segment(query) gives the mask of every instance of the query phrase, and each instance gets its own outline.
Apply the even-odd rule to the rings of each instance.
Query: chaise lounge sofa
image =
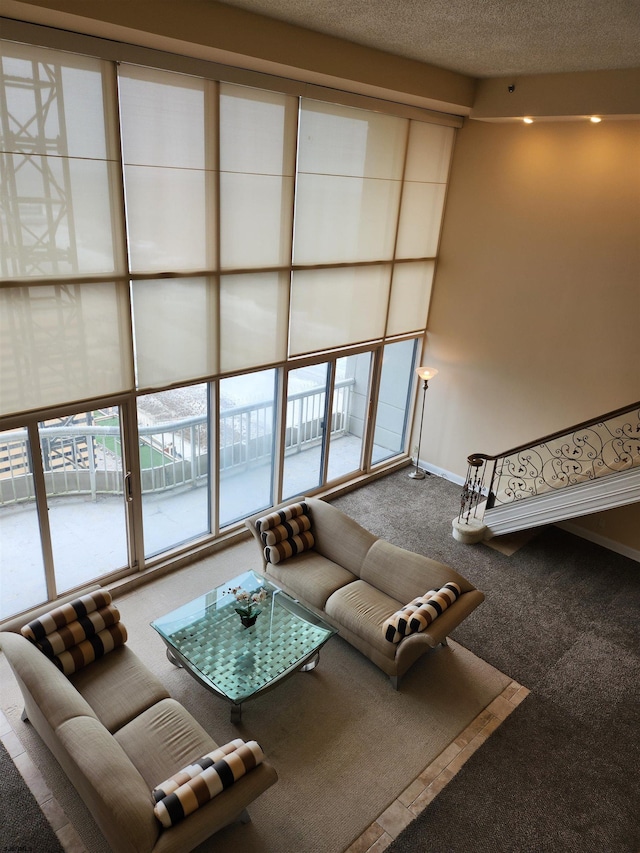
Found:
[[[264,760],[242,771],[236,781],[227,779],[222,790],[170,827],[154,813],[152,790],[213,751],[219,746],[180,703],[172,699],[164,687],[124,642],[68,676],[31,641],[20,634],[19,629],[0,632],[0,644],[18,682],[25,704],[23,719],[28,719],[51,751],[89,809],[112,849],[119,853],[187,853],[224,826],[238,819],[248,822],[247,806],[278,780],[275,770]]]
[[[398,689],[401,678],[417,659],[440,644],[445,644],[448,636],[486,597],[466,579],[446,565],[396,546],[379,538],[327,502],[314,498],[304,498],[299,501],[282,503],[268,513],[256,513],[244,522],[258,543],[261,551],[264,576],[331,624],[341,636],[366,656],[391,678],[392,685]]]

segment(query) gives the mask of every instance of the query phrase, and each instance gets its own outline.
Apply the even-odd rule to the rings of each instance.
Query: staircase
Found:
[[[557,522],[631,503],[640,501],[640,402],[493,456],[477,452],[469,456],[467,477],[463,489],[459,516],[453,523],[453,537],[464,542],[474,542],[525,529]]]

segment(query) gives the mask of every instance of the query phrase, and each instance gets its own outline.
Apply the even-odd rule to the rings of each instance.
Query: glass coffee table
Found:
[[[240,722],[243,703],[268,691],[296,672],[314,669],[318,662],[320,649],[337,631],[308,609],[251,570],[233,579],[151,623],[167,645],[167,656],[172,663],[182,667],[204,687],[231,702],[231,722]],[[249,593],[265,588],[268,597],[258,605],[261,611],[254,625],[245,629],[235,608],[237,604],[234,596],[227,591],[232,587],[241,587]]]

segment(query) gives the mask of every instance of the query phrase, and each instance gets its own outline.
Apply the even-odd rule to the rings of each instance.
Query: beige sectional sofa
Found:
[[[151,790],[187,765],[219,746],[180,703],[171,698],[166,689],[126,644],[118,647],[67,677],[35,645],[15,631],[0,632],[0,644],[18,682],[25,702],[24,714],[48,746],[89,809],[114,853],[187,853],[223,827],[239,818],[248,821],[246,806],[278,780],[276,771],[265,761],[171,828],[165,830],[154,814]]]
[[[401,677],[417,659],[439,644],[446,644],[446,638],[484,599],[484,594],[466,579],[446,565],[388,543],[373,534],[327,502],[313,498],[304,498],[311,521],[312,547],[274,563],[266,561],[264,541],[257,524],[267,514],[258,512],[244,522],[259,544],[266,578],[321,616],[338,630],[339,634],[367,657],[390,677],[393,685],[398,688]],[[458,584],[461,595],[423,630],[406,636],[398,642],[390,642],[385,636],[385,623],[403,607],[432,589],[439,589],[448,583]],[[269,512],[282,510],[295,502],[289,500]]]

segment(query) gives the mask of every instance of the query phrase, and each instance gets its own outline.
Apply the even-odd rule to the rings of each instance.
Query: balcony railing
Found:
[[[101,423],[98,415],[94,424],[45,425],[39,429],[47,495],[89,494],[95,499],[100,494],[123,494],[122,455],[120,428],[112,423]],[[206,482],[209,468],[207,414],[138,428],[142,491],[146,493],[193,487]],[[220,413],[219,426],[220,460],[220,476],[224,477],[239,473],[247,467],[267,462],[273,453],[274,439],[273,426],[274,420],[273,401],[230,408]],[[326,388],[319,386],[289,396],[287,402],[285,440],[285,454],[301,452],[322,440],[326,405]],[[29,459],[27,429],[0,435],[0,506],[29,500],[35,497]],[[331,433],[333,437],[348,432],[354,378],[335,382]]]

